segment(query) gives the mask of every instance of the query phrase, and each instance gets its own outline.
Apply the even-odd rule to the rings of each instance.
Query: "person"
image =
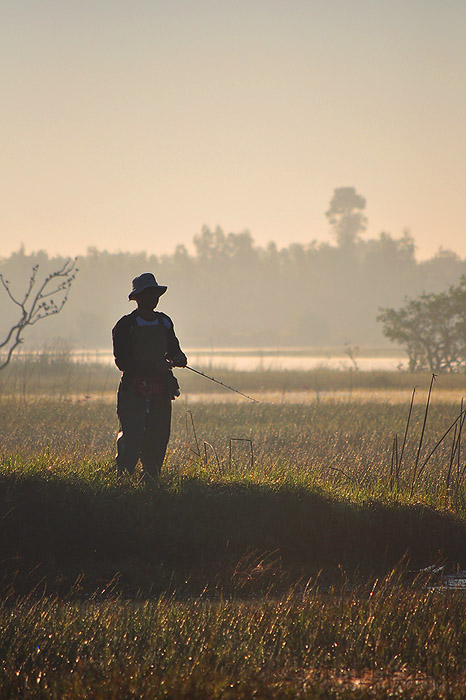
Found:
[[[122,372],[117,398],[117,411],[120,427],[117,442],[116,464],[119,475],[126,473],[133,474],[140,458],[145,481],[149,483],[160,475],[170,434],[171,420],[171,402],[179,393],[178,383],[171,370],[172,366],[184,367],[187,363],[186,355],[182,351],[174,330],[173,322],[166,314],[155,311],[161,296],[167,291],[167,286],[159,285],[152,273],[144,273],[133,279],[129,300],[135,300],[138,306],[133,312],[120,318],[112,330],[113,350],[116,365]]]

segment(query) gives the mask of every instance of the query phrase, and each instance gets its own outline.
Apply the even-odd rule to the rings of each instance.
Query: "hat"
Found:
[[[152,287],[157,289],[160,295],[164,294],[167,290],[167,286],[159,285],[156,280],[152,273],[144,273],[139,276],[134,278],[132,282],[133,287],[131,292],[128,297],[131,301],[139,294],[144,290]]]

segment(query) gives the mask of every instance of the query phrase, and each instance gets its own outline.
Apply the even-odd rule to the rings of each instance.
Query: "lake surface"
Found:
[[[204,348],[185,348],[189,364],[196,368],[221,369],[241,371],[292,370],[308,370],[318,368],[322,368],[346,370],[356,367],[362,371],[385,370],[394,370],[407,367],[407,358],[405,354],[383,354],[383,351],[378,351],[372,355],[355,356],[354,363],[346,353],[319,353],[318,349],[307,349],[303,348],[287,349],[280,348],[263,350],[257,349],[228,349],[211,350]],[[76,350],[71,353],[72,358],[77,361],[113,363],[112,353],[108,351],[98,351]]]

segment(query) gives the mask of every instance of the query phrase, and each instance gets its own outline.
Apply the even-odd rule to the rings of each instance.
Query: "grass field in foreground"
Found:
[[[0,607],[0,659],[0,698],[46,698],[75,700],[87,697],[126,700],[133,698],[207,699],[272,698],[464,698],[466,650],[465,597],[455,593],[446,602],[443,594],[402,586],[396,571],[370,588],[322,593],[315,588],[273,599],[207,601],[199,598],[184,601],[162,598],[154,601],[134,602],[95,600],[84,602],[61,601],[56,599],[21,600],[12,605],[7,602]]]
[[[206,587],[232,592],[240,579],[234,572],[256,569],[246,588],[261,594],[271,587],[280,590],[322,572],[327,583],[342,568],[352,575],[384,574],[407,553],[417,568],[444,557],[452,567],[466,568],[464,456],[452,459],[453,431],[435,452],[411,489],[424,413],[423,403],[414,406],[398,483],[390,479],[393,434],[403,435],[408,406],[397,404],[330,402],[319,404],[198,404],[187,411],[181,401],[175,404],[172,439],[160,483],[148,489],[138,482],[139,475],[117,482],[113,458],[117,424],[113,405],[96,401],[74,402],[44,399],[28,402],[4,399],[0,404],[3,453],[0,472],[1,500],[0,540],[7,584],[26,594],[43,579],[54,590],[67,590],[83,575],[87,591],[117,578],[121,591],[159,594],[168,588],[197,593]],[[459,411],[455,404],[439,402],[433,396],[418,465],[423,465],[433,448]],[[450,488],[445,485],[450,470]]]
[[[113,462],[116,420],[114,405],[94,399],[84,400],[3,398],[0,403],[1,457],[0,480],[0,558],[2,566],[0,621],[0,698],[231,698],[398,697],[464,698],[465,595],[430,588],[410,571],[441,561],[450,570],[466,568],[465,490],[461,472],[465,458],[455,456],[451,489],[445,489],[454,438],[451,433],[431,458],[410,495],[413,471],[424,415],[425,392],[415,403],[398,488],[390,488],[390,460],[394,434],[403,435],[409,405],[403,402],[332,400],[309,404],[223,404],[175,402],[173,434],[161,482],[148,490],[134,479],[117,482]],[[458,413],[459,401],[439,401],[440,378],[434,391],[421,454],[424,460]]]

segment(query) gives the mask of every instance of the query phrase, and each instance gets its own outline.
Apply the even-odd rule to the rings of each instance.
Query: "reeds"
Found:
[[[322,592],[312,582],[301,591],[294,589],[282,597],[247,601],[161,599],[136,603],[98,599],[91,602],[25,599],[0,606],[1,651],[0,696],[76,700],[83,697],[142,698],[238,698],[349,697],[363,689],[357,697],[382,698],[391,695],[410,697],[464,698],[464,669],[466,661],[465,600],[461,595],[451,595],[447,606],[443,595],[402,584],[398,569],[382,580],[350,591],[344,587]]]
[[[425,471],[430,460],[454,429],[453,438],[450,449],[446,478],[445,503],[449,500],[452,494],[453,463],[456,464],[455,500],[458,501],[462,482],[466,469],[461,460],[461,437],[466,415],[463,399],[461,399],[460,411],[453,421],[434,444],[423,461],[420,461],[421,452],[423,447],[432,394],[432,390],[436,375],[432,374],[426,402],[418,445],[414,462],[411,472],[409,496],[414,497],[415,488]],[[389,478],[389,490],[398,492],[400,488],[400,476],[402,460],[405,452],[413,408],[416,388],[414,388],[412,394],[400,455],[398,451],[398,433],[394,436],[392,445]]]
[[[117,427],[114,405],[100,401],[31,400],[3,399],[0,403],[0,554],[4,602],[0,607],[0,699],[14,697],[76,700],[83,697],[142,698],[220,698],[349,697],[361,690],[360,697],[464,697],[466,651],[465,600],[463,593],[437,592],[395,564],[409,551],[412,568],[420,568],[441,557],[450,570],[466,561],[465,470],[462,434],[466,411],[430,399],[428,413],[416,405],[413,391],[407,416],[405,405],[339,401],[304,404],[185,405],[175,401],[172,439],[160,484],[149,490],[135,480],[118,481],[112,461]],[[389,486],[387,490],[387,435],[394,434]],[[243,449],[238,457],[228,457],[232,443]],[[414,492],[410,495],[418,452]]]

